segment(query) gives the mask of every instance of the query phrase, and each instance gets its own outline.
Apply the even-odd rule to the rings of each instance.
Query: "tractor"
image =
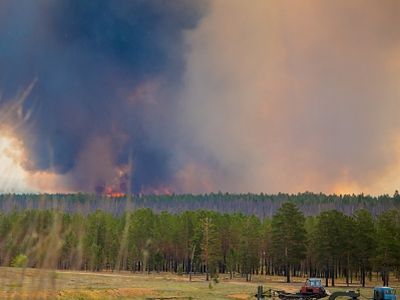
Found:
[[[309,278],[301,288],[300,290],[300,294],[306,296],[315,296],[315,298],[322,298],[327,296],[327,293],[325,289],[322,284],[321,279],[315,278]]]
[[[284,291],[278,290],[273,290],[271,289],[265,292],[263,291],[263,287],[261,286],[258,287],[258,291],[256,295],[257,299],[265,299],[265,297],[272,298],[275,296],[282,300],[314,300],[326,297],[328,294],[324,287],[322,285],[321,279],[314,278],[310,278],[306,280],[305,285],[301,287],[300,291],[296,293],[289,293]]]

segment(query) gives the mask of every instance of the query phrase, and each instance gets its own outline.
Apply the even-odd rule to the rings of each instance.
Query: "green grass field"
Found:
[[[253,299],[258,285],[262,284],[267,288],[281,289],[288,291],[297,291],[305,278],[293,278],[294,282],[290,284],[284,283],[284,277],[276,277],[256,276],[252,282],[246,282],[241,277],[230,280],[222,275],[218,284],[204,281],[204,276],[194,276],[192,282],[185,276],[180,276],[166,273],[156,274],[111,273],[105,272],[96,273],[86,272],[40,270],[36,269],[0,268],[0,299],[130,299]],[[371,282],[369,287],[361,290],[362,296],[366,298],[371,297],[371,286],[381,284],[377,282]],[[331,291],[340,290],[358,289],[357,285],[347,288],[339,279],[338,284],[343,286],[328,289]],[[392,280],[393,286],[398,287],[400,282]]]

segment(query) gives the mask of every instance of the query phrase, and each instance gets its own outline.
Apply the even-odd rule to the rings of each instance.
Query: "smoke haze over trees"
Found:
[[[365,209],[375,216],[393,208],[400,208],[400,195],[396,192],[393,196],[383,195],[375,197],[367,195],[332,195],[304,193],[294,195],[284,194],[271,195],[263,194],[233,194],[215,193],[200,195],[148,195],[113,197],[103,195],[89,194],[8,194],[0,195],[0,210],[4,212],[10,212],[14,210],[37,209],[57,209],[68,212],[81,212],[87,214],[99,210],[106,211],[114,215],[120,215],[129,210],[140,208],[149,208],[156,212],[167,211],[171,213],[177,213],[202,209],[224,213],[242,213],[246,215],[254,215],[261,219],[273,216],[282,203],[289,201],[295,203],[306,216],[317,215],[324,211],[334,209],[349,215],[353,214],[357,209]]]

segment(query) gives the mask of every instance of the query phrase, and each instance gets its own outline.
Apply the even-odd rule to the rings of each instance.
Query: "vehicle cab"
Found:
[[[388,287],[375,287],[373,291],[374,293],[373,299],[376,300],[396,300],[397,298],[395,289]]]
[[[324,287],[323,288],[321,279],[317,278],[311,278],[307,279],[304,286],[302,286],[300,293],[304,295],[311,294],[318,294],[322,295],[326,293]]]

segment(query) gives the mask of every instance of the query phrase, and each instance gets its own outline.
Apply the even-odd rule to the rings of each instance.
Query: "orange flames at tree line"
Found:
[[[151,195],[167,195],[169,196],[174,194],[174,191],[172,187],[165,185],[161,185],[163,186],[156,187],[152,187],[142,188],[142,189],[139,195],[144,195],[142,194]],[[122,198],[126,197],[128,193],[125,192],[119,189],[112,186],[106,186],[102,192],[99,194],[103,195],[108,198]]]
[[[104,195],[109,198],[121,198],[126,196],[126,194],[119,191],[114,190],[112,187],[106,187],[104,190]]]

